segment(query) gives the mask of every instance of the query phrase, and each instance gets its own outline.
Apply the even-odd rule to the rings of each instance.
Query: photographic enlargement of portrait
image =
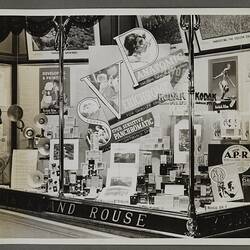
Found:
[[[144,29],[135,29],[121,37],[120,38],[124,50],[129,63],[130,63],[133,70],[135,71],[153,63],[156,59],[158,55],[158,46],[156,41],[154,37],[151,33]]]

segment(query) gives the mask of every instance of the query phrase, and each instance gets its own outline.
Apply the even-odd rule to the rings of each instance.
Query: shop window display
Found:
[[[113,34],[109,26],[110,45],[102,45],[103,35],[102,30],[111,16],[72,16],[39,18],[23,17],[24,22],[17,33],[8,24],[5,28],[15,36],[20,34],[19,40],[27,41],[27,62],[19,54],[14,55],[18,61],[17,87],[16,104],[5,98],[11,96],[10,89],[1,85],[5,94],[0,105],[3,114],[0,124],[1,151],[4,155],[0,157],[1,206],[8,206],[24,210],[31,210],[87,219],[92,222],[108,223],[113,226],[120,226],[171,237],[211,237],[240,229],[245,231],[250,222],[249,213],[249,158],[249,112],[248,108],[249,58],[247,29],[245,23],[250,20],[250,16],[234,16],[230,20],[224,16],[129,16],[131,27],[123,32]],[[38,203],[29,207],[19,202],[26,199],[29,193]],[[18,144],[16,148],[10,145],[10,121],[12,121],[12,135]],[[3,78],[8,78],[9,65],[0,65]],[[229,22],[237,28],[223,33]],[[37,27],[42,23],[45,28],[38,33]],[[11,195],[16,201],[9,205]]]

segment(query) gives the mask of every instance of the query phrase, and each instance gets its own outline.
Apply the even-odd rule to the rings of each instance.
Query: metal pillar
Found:
[[[60,185],[59,196],[63,196],[64,182],[64,69],[63,68],[64,64],[64,42],[65,44],[64,37],[64,29],[63,18],[61,15],[60,18],[58,26],[58,41],[59,61],[59,167],[60,171],[59,184]]]
[[[195,92],[194,85],[194,41],[195,31],[199,29],[200,21],[199,16],[189,15],[181,16],[180,23],[181,27],[185,32],[187,40],[188,48],[189,71],[188,78],[189,82],[188,89],[188,107],[189,129],[189,205],[188,214],[190,219],[187,224],[188,235],[192,237],[197,237],[197,229],[196,212],[194,200],[194,186],[195,182],[194,169],[194,96]]]

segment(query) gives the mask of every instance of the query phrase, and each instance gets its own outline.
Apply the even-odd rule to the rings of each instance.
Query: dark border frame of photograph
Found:
[[[30,61],[34,60],[57,60],[59,59],[59,55],[58,51],[54,50],[46,50],[48,51],[37,50],[37,51],[33,49],[33,39],[31,35],[27,32],[26,33],[26,44],[27,48],[28,58]],[[88,60],[89,56],[89,51],[88,49],[72,50],[67,50],[67,48],[64,52],[64,59],[83,59]],[[100,45],[100,29],[99,22],[93,26],[94,38],[94,44],[90,46],[93,46]]]
[[[214,81],[213,76],[213,65],[216,64],[220,64],[224,63],[225,64],[229,62],[235,62],[235,71],[236,89],[237,87],[236,94],[236,107],[231,109],[234,110],[239,110],[239,84],[238,79],[239,81],[238,72],[238,56],[226,56],[225,54],[225,57],[221,57],[213,59],[208,60],[208,72],[209,76],[208,83],[208,91],[211,92],[212,92],[211,87],[212,82]],[[209,107],[209,110],[212,111],[213,109],[213,107]],[[230,88],[232,88],[231,82],[230,84]],[[219,90],[219,86],[217,89]]]
[[[230,34],[230,30],[228,30],[229,27],[236,28],[237,28],[237,23],[229,24],[224,23],[224,26],[227,30],[225,35],[212,35],[212,33],[216,33],[216,29],[222,33],[223,31],[223,22],[221,22],[222,26],[218,27],[219,19],[223,20],[224,16],[226,18],[230,17],[231,22],[232,20],[232,15],[200,15],[201,20],[201,24],[200,29],[196,31],[196,35],[201,52],[202,51],[217,50],[215,49],[224,50],[229,50],[233,47],[237,47],[241,46],[248,45],[250,46],[250,30],[249,28],[249,32],[233,33]],[[211,35],[210,37],[206,37],[208,33],[208,27],[203,25],[204,18],[209,18],[207,17],[211,18],[211,23],[217,25],[216,27],[212,25],[211,27],[210,25],[211,31]],[[240,21],[238,24],[242,29],[242,25],[245,21],[240,19],[245,16],[243,16],[238,15]],[[203,32],[203,28],[204,30],[206,32]],[[244,25],[245,27],[248,25]],[[250,18],[249,15],[248,18]],[[222,28],[222,30],[219,29]],[[218,20],[215,19],[217,18]]]

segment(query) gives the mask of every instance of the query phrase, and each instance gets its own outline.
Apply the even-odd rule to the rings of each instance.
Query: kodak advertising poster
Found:
[[[215,202],[232,201],[241,200],[244,198],[237,167],[235,167],[235,164],[231,163],[232,164],[216,165],[212,167],[209,167],[209,176],[211,180],[212,190]]]
[[[46,115],[58,115],[59,113],[59,76],[60,78],[59,72],[59,68],[47,67],[49,68],[40,68],[40,95],[39,93],[40,99],[40,111]],[[70,105],[70,68],[65,66],[64,71],[64,87],[65,93],[64,100],[66,104],[66,107]]]
[[[124,61],[125,62],[130,74],[133,81],[133,87],[138,88],[144,86],[153,82],[158,79],[162,78],[169,74],[177,64],[180,64],[179,58],[179,54],[181,50],[176,52],[172,57],[168,57],[168,55],[160,53],[159,47],[154,37],[148,30],[141,28],[135,28],[116,37],[115,38],[119,48]],[[176,72],[174,73],[172,72],[175,78],[176,76]]]
[[[168,115],[177,114],[183,115],[187,109],[188,96],[187,91],[188,82],[187,73],[187,58],[181,49],[172,50],[169,44],[157,44],[153,36],[146,30],[141,28],[132,30],[127,33],[135,32],[150,40],[153,48],[149,49],[151,54],[150,59],[150,63],[135,63],[133,67],[122,52],[119,43],[120,36],[115,38],[119,45],[97,46],[93,46],[89,48],[89,69],[92,73],[87,76],[83,74],[81,82],[89,87],[95,94],[102,103],[106,104],[102,107],[112,132],[110,142],[115,143],[129,142],[144,136],[150,134],[153,128],[161,126],[157,115],[158,105],[164,105],[163,109]],[[101,83],[109,81],[109,76],[113,71],[114,66],[117,70],[117,91],[116,98],[112,99],[106,96],[106,92],[102,90]],[[110,149],[110,145],[106,144],[103,149],[105,151]],[[110,102],[110,100],[116,100],[116,102]]]
[[[134,88],[134,83],[128,68],[125,62],[121,62],[120,88],[121,106],[120,110],[121,114],[120,120],[111,113],[113,112],[106,112],[107,118],[111,125],[155,107],[162,104],[166,105],[165,111],[171,115],[173,113],[182,115],[187,109],[187,104],[188,100],[187,89],[188,81],[187,76],[188,70],[184,67],[187,59],[182,50],[177,50],[175,56],[171,53],[169,44],[160,44],[159,47],[160,54],[163,55],[171,61],[173,57],[177,57],[173,60],[178,60],[180,64],[172,64],[172,71],[166,70],[165,75],[156,79],[145,85],[139,88]],[[100,46],[90,47],[90,72],[96,72],[101,69],[120,61],[123,59],[118,46]]]

